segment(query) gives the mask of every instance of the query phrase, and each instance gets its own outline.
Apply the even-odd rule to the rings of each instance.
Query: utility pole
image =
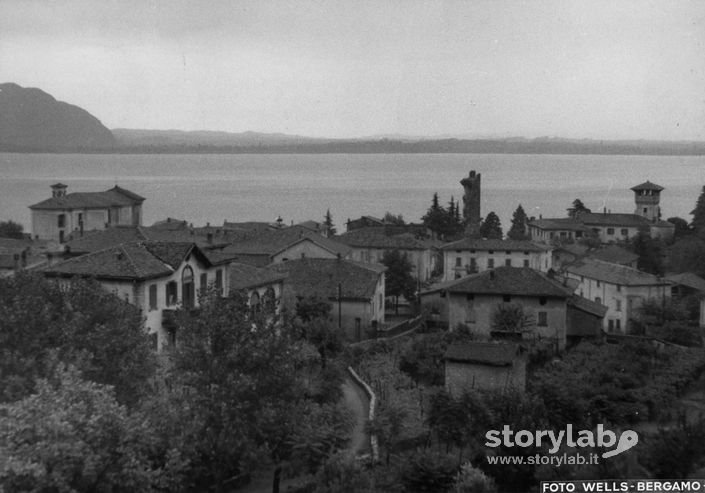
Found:
[[[337,287],[338,309],[338,328],[341,329],[342,327],[342,283],[339,282]]]

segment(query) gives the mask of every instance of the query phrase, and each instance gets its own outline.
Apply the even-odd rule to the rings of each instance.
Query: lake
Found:
[[[59,181],[68,185],[68,191],[101,191],[118,184],[147,198],[143,206],[145,226],[168,217],[184,219],[197,225],[220,224],[224,221],[272,221],[280,215],[288,225],[310,219],[321,221],[329,208],[338,231],[344,231],[345,220],[363,215],[383,216],[386,211],[403,215],[407,221],[418,221],[428,208],[434,192],[438,192],[441,202],[447,204],[451,197],[461,199],[463,191],[459,182],[471,169],[482,173],[482,215],[495,210],[507,231],[514,208],[521,203],[528,215],[565,217],[567,208],[576,197],[595,211],[606,208],[614,212],[634,212],[632,187],[647,180],[665,187],[661,201],[663,217],[679,216],[691,221],[690,213],[705,182],[705,156],[518,155],[514,154],[436,154],[192,155],[131,155],[23,154],[0,153],[0,220],[12,219],[30,229],[30,214],[28,206],[50,197],[50,185]]]

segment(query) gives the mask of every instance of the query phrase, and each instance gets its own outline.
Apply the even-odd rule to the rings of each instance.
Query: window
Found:
[[[507,303],[511,302],[511,296],[509,295],[503,295],[503,301]]]
[[[462,261],[461,257],[456,257],[455,261],[455,265],[456,267],[460,267],[462,265]]]
[[[512,263],[511,259],[505,259],[505,266],[511,267]]]
[[[472,257],[474,258],[470,258],[470,265],[469,263],[471,273],[473,273],[477,272],[477,263],[476,258]]]
[[[647,208],[643,208],[643,213],[646,214],[647,214],[648,210]]]
[[[582,236],[582,231],[576,231],[575,233],[575,237],[578,238],[582,238],[583,234]]]
[[[529,251],[524,251],[523,254],[525,255],[529,255]]]
[[[59,214],[57,217],[58,228],[64,228],[66,225],[66,215],[64,214]]]
[[[182,271],[182,303],[185,308],[192,308],[195,304],[195,300],[194,277],[193,269],[187,264]]]
[[[474,300],[474,294],[470,293],[469,293],[467,294],[466,295],[466,300],[470,301]]]
[[[628,236],[628,229],[626,228],[622,228],[620,231],[621,235],[624,236]]]
[[[616,325],[616,329],[621,331],[621,321],[622,320],[618,319],[615,321]]]
[[[82,213],[78,213],[77,221],[80,227],[81,226],[83,225],[83,215]]]
[[[541,327],[546,327],[548,326],[547,319],[547,312],[545,311],[540,311],[537,313],[538,317],[537,325]]]
[[[614,228],[607,228],[607,234],[610,235],[614,235]]]
[[[202,273],[200,276],[200,288],[202,292],[206,292],[208,283],[207,277],[207,273]]]
[[[222,269],[217,269],[216,272],[215,286],[219,293],[221,293],[223,289],[223,273]]]
[[[621,292],[621,285],[618,285],[616,286],[617,292]]]
[[[600,287],[601,285],[600,281],[599,280],[597,281],[596,282],[597,287]]]
[[[540,297],[539,300],[540,305],[542,306],[546,305],[547,301],[547,297]]]
[[[494,260],[493,258],[489,258],[487,261],[487,265],[488,269],[490,269],[494,268]]]
[[[488,250],[488,254],[494,254],[494,251],[492,250]]]
[[[595,301],[596,303],[601,304],[602,302],[601,298],[599,297],[595,297]]]
[[[512,252],[508,250],[506,252],[507,255],[511,255]]]
[[[523,266],[528,268],[529,266],[530,268],[530,263],[529,259],[524,259],[523,262]]]
[[[153,284],[149,286],[149,310],[156,310],[157,308],[157,284]]]
[[[608,322],[608,332],[614,332],[614,321],[613,319],[609,319]]]
[[[177,284],[175,281],[171,281],[166,284],[166,293],[165,291],[166,298],[166,302],[167,306],[171,306],[176,304],[177,300],[178,292]]]
[[[622,310],[621,300],[615,300],[616,310],[618,312]]]

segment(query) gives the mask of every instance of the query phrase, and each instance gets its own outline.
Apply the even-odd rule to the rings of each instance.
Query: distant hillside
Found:
[[[13,83],[2,83],[0,87],[0,151],[72,151],[107,149],[115,146],[115,140],[112,134],[98,119],[79,107],[58,101],[50,95],[37,88],[25,88]]]
[[[327,142],[332,139],[318,139],[300,136],[277,133],[264,133],[252,132],[234,133],[215,131],[150,130],[117,128],[112,130],[113,135],[120,146],[203,146],[272,146],[319,142],[317,143]]]

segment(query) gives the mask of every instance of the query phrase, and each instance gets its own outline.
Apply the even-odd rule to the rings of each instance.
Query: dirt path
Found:
[[[370,444],[368,435],[364,432],[369,413],[369,400],[363,390],[351,379],[347,378],[343,384],[343,399],[346,405],[352,412],[355,420],[355,424],[351,434],[351,438],[348,450],[351,455],[358,455],[370,452]]]

